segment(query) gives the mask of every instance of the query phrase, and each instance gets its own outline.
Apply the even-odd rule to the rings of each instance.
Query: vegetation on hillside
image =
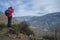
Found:
[[[18,24],[13,24],[12,27],[16,33],[19,37],[19,32],[21,34],[23,34],[28,36],[33,35],[34,37],[34,34],[32,30],[30,29],[29,24],[30,23],[28,23],[24,21],[25,22],[22,22]],[[5,29],[3,28],[8,28],[7,25],[8,24],[0,23],[0,30]],[[31,37],[30,38],[31,40]],[[17,33],[18,33],[18,34],[17,34]]]

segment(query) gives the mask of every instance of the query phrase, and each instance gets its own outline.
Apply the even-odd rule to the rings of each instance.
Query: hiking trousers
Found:
[[[8,17],[8,27],[11,27],[12,25],[12,16],[10,17]]]

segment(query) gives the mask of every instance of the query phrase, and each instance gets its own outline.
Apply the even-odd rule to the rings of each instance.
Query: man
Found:
[[[6,15],[8,19],[8,23],[9,33],[14,33],[12,34],[16,33],[12,27],[12,14],[14,11],[15,10],[11,7],[10,7],[5,11],[5,15]]]
[[[8,10],[8,27],[11,27],[12,25],[12,14],[14,11],[15,10],[11,7],[9,7]]]
[[[7,10],[8,16],[7,14],[8,20],[8,27],[12,27],[12,14],[14,11],[15,10],[11,7],[10,6]]]

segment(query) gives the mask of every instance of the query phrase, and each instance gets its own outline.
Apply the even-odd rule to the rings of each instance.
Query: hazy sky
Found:
[[[60,12],[60,0],[0,0],[0,11],[4,12],[9,6],[12,6],[14,9],[15,10],[13,15],[14,17],[19,16],[41,16],[49,13],[56,12]]]

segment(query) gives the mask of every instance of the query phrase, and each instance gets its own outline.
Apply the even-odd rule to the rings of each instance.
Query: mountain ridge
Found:
[[[47,28],[54,26],[52,25],[59,24],[60,22],[60,12],[56,12],[54,13],[50,13],[46,15],[42,16],[35,16],[31,17],[27,16],[28,18],[22,20],[25,21],[27,19],[27,22],[29,22],[31,26],[38,27],[40,27],[42,29],[46,28],[49,29]],[[17,19],[20,20],[20,18]],[[23,17],[22,16],[22,18],[23,18]]]

